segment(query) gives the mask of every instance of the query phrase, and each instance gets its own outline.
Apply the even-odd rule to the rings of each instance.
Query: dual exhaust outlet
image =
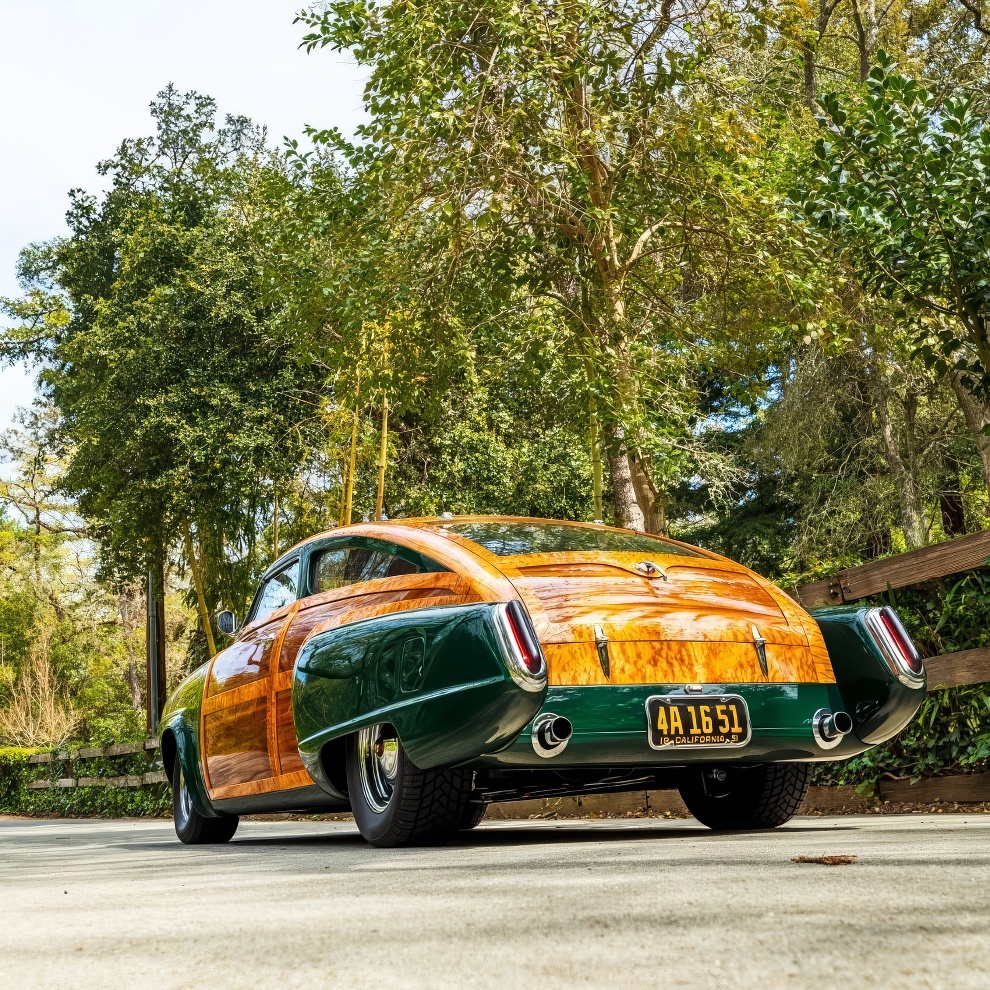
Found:
[[[823,749],[831,749],[839,745],[843,738],[852,731],[853,723],[849,714],[844,711],[833,712],[827,709],[820,709],[815,714],[812,721],[813,733],[818,746]]]
[[[548,759],[559,755],[565,750],[574,730],[568,718],[551,713],[543,713],[536,718],[533,724],[531,738],[534,751],[541,757]],[[834,748],[853,730],[853,720],[847,712],[819,709],[812,718],[812,728],[814,737],[819,747],[826,750]]]
[[[534,721],[531,735],[534,751],[543,758],[555,757],[564,751],[572,735],[572,725],[566,717],[550,713],[545,713],[538,716]]]

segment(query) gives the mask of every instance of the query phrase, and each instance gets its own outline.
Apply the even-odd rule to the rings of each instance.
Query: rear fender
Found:
[[[443,606],[392,613],[318,633],[303,645],[296,660],[292,692],[294,716],[300,753],[307,766],[317,767],[320,751],[327,742],[372,724],[391,723],[411,760],[420,768],[459,764],[510,745],[539,710],[547,690],[525,691],[512,680],[501,654],[495,626],[497,603]]]
[[[864,743],[875,745],[892,738],[912,720],[925,696],[927,686],[923,683],[916,689],[902,684],[888,666],[868,630],[865,620],[868,609],[846,608],[824,608],[811,611],[822,632],[845,708],[853,720],[853,732]]]

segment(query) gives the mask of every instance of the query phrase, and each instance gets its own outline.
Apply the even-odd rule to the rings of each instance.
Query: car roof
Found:
[[[342,537],[348,534],[384,540],[381,529],[399,530],[404,529],[426,530],[454,543],[467,543],[484,551],[483,547],[468,537],[450,532],[446,528],[454,524],[484,522],[529,525],[559,525],[641,535],[635,530],[597,523],[536,517],[473,514],[451,515],[401,518],[372,522],[364,522],[338,527],[316,534],[301,541],[279,557],[279,561],[293,552],[324,539]],[[664,535],[657,538],[695,550],[700,549]],[[708,551],[700,550],[705,556],[715,556]],[[267,571],[275,569],[274,563]]]

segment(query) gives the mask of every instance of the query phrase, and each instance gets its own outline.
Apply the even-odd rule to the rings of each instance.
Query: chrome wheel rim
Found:
[[[359,730],[357,738],[358,767],[364,800],[377,813],[382,813],[387,809],[393,795],[399,767],[399,745],[393,729],[380,725]]]
[[[178,793],[178,801],[176,811],[176,815],[177,823],[180,827],[185,825],[190,819],[192,808],[191,796],[185,780],[180,766],[177,783]]]

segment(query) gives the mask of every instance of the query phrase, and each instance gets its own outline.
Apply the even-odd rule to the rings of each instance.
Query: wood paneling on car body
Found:
[[[613,642],[609,644],[610,676],[605,675],[594,643],[551,644],[545,648],[550,686],[719,683],[734,684],[759,683],[817,683],[816,671],[807,646],[766,645],[768,674],[764,676],[754,643],[674,642]]]
[[[268,747],[268,694],[235,703],[206,714],[204,721],[204,749],[211,792],[236,785],[259,781],[273,776]]]

